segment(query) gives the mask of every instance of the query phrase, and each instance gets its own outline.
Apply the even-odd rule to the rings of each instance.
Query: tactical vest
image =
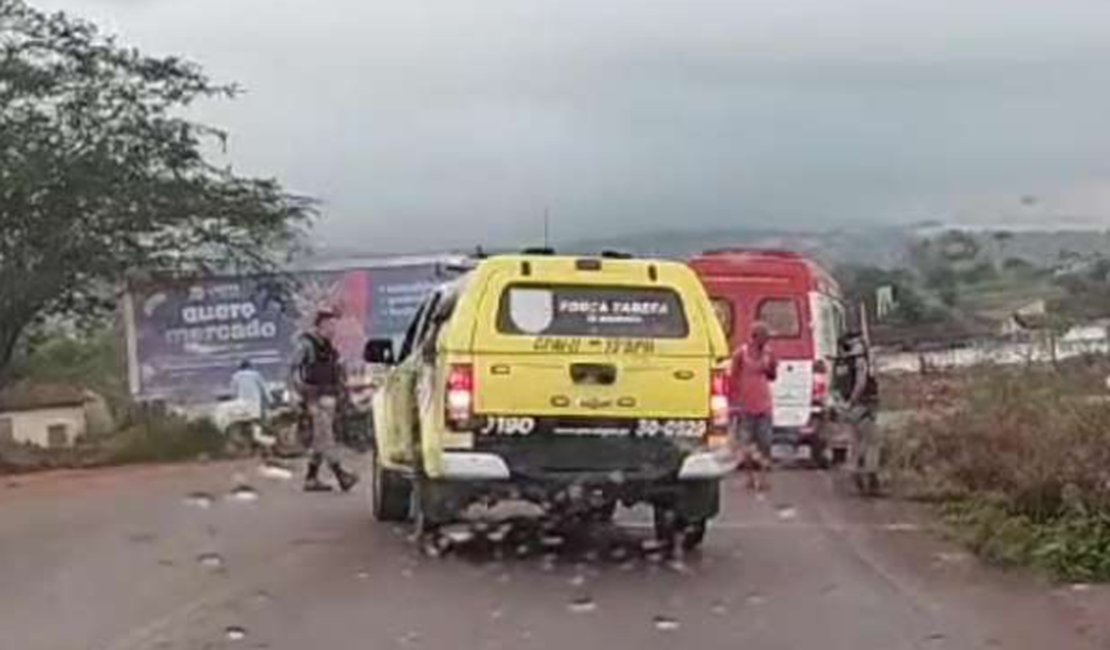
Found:
[[[341,369],[339,353],[329,340],[307,333],[304,338],[310,345],[312,349],[311,359],[307,360],[301,370],[302,379],[306,385],[319,389],[335,389],[341,384]]]
[[[870,364],[866,364],[866,358],[860,354],[854,354],[837,358],[834,368],[833,387],[837,394],[844,400],[849,400],[856,384],[858,372],[865,372],[864,368],[870,369]],[[874,406],[878,404],[879,396],[878,383],[875,375],[872,371],[868,372],[866,389],[862,398],[862,405]]]

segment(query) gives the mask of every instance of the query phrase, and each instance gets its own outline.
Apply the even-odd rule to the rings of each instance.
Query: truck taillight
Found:
[[[824,406],[828,400],[829,392],[829,381],[828,366],[824,360],[819,360],[814,363],[813,370],[813,392],[812,400],[814,405]]]
[[[713,371],[711,378],[710,407],[711,427],[720,429],[729,427],[729,373],[721,368]]]
[[[445,414],[448,427],[454,430],[465,430],[472,425],[475,386],[473,366],[469,364],[455,364],[449,367],[446,385],[446,410]]]

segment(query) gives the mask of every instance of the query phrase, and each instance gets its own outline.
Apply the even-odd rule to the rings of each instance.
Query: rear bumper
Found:
[[[507,464],[499,455],[487,453],[459,452],[444,452],[441,466],[443,479],[453,481],[492,481],[507,480],[511,478],[511,473]]]
[[[472,452],[444,452],[442,460],[442,479],[450,481],[506,481],[513,478],[508,463],[497,454]],[[676,477],[679,481],[719,480],[736,470],[740,459],[730,450],[721,450],[697,452],[689,454],[683,460]],[[579,475],[568,474],[560,478],[565,482],[573,482],[583,479],[589,482],[594,473],[576,473]],[[607,474],[603,479],[611,481],[611,477]]]

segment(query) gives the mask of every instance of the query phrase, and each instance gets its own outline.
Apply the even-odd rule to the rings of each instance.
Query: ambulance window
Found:
[[[726,336],[731,339],[733,335],[735,326],[734,309],[732,301],[726,298],[718,298],[712,298],[712,304],[716,315]]]
[[[762,322],[770,328],[772,336],[778,338],[795,338],[801,335],[801,319],[798,306],[795,300],[788,298],[772,298],[761,301],[757,313],[757,320]]]

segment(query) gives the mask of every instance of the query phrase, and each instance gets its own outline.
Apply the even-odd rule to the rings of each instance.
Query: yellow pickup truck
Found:
[[[719,481],[738,464],[728,433],[727,343],[708,297],[693,272],[682,264],[659,260],[531,254],[493,257],[479,262],[473,270],[433,292],[414,319],[398,351],[387,339],[367,343],[366,361],[392,366],[374,401],[376,445],[373,461],[372,505],[375,518],[388,522],[412,519],[421,533],[459,519],[471,504],[519,498],[539,504],[553,515],[581,515],[594,520],[611,518],[617,504],[649,503],[654,508],[657,536],[692,549],[703,542],[708,521],[719,512]]]

